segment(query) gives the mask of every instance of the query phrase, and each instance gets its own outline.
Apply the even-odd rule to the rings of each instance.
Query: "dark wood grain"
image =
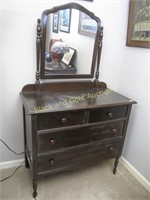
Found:
[[[135,102],[113,91],[109,93],[105,93],[102,95],[95,96],[93,95],[100,91],[92,87],[94,83],[86,82],[81,82],[77,84],[77,90],[75,90],[76,83],[74,81],[69,87],[66,82],[63,85],[55,83],[43,84],[37,92],[35,85],[29,85],[24,88],[21,96],[24,108],[25,140],[25,150],[26,162],[30,167],[33,179],[33,185],[34,191],[33,196],[37,195],[37,181],[38,177],[63,171],[68,171],[85,167],[89,165],[98,163],[101,160],[106,159],[117,158],[114,167],[113,172],[116,173],[117,167],[122,151],[125,138],[128,121],[132,104]],[[49,104],[51,106],[49,110],[35,112],[34,107],[43,107]],[[69,100],[73,98],[77,100],[71,103]],[[84,95],[85,99],[80,98]],[[74,88],[71,90],[71,85]],[[59,102],[64,102],[60,104]]]
[[[83,91],[84,90],[88,90],[93,89],[94,91],[94,87],[95,89],[99,90],[106,90],[107,88],[106,83],[102,82],[98,82],[97,85],[97,87],[95,88],[95,82],[90,80],[88,81],[85,80],[81,81],[74,81],[67,82],[69,81],[57,82],[56,81],[49,83],[40,83],[40,92],[52,92],[69,91],[81,91],[81,87]],[[27,92],[27,93],[31,92],[36,94],[37,96],[36,85],[34,84],[28,84],[23,87],[22,92],[23,93]]]
[[[42,114],[38,115],[37,123],[38,125],[38,130],[54,128],[70,126],[83,124],[86,123],[86,111],[75,111],[73,112],[62,112],[46,114]]]
[[[75,82],[69,84],[69,83],[66,82],[62,83],[54,83],[40,84],[41,90],[36,92],[36,88],[34,84],[25,86],[20,94],[22,99],[22,101],[28,112],[28,114],[35,114],[48,113],[60,111],[64,111],[79,110],[89,108],[97,108],[123,105],[127,105],[135,103],[133,100],[128,98],[121,95],[116,92],[109,89],[105,89],[104,91],[101,89],[97,89],[93,88],[94,83],[90,82],[83,82],[85,81],[77,83]],[[49,104],[52,108],[45,110],[40,109],[39,111],[35,112],[37,107],[38,108],[47,107]],[[77,98],[80,100],[75,102],[69,100],[72,100],[72,98]],[[85,97],[82,101],[81,97],[83,96]],[[66,101],[68,103],[62,103]],[[54,105],[58,104],[58,106]]]
[[[37,61],[36,84],[29,84],[24,86],[20,94],[23,106],[24,132],[24,142],[26,167],[30,167],[33,184],[33,197],[37,198],[37,181],[39,177],[60,172],[83,168],[90,165],[98,163],[102,160],[115,158],[113,173],[116,173],[119,161],[123,148],[132,105],[135,101],[107,88],[106,82],[98,82],[99,72],[99,68],[102,46],[103,30],[101,26],[99,18],[82,6],[75,3],[64,4],[64,5],[45,10],[42,15],[42,21],[38,20],[37,33]],[[67,75],[45,76],[45,53],[46,31],[46,20],[49,13],[57,12],[60,9],[66,9],[68,8],[74,8],[86,13],[93,19],[95,19],[98,25],[93,52],[92,66],[90,74],[79,75]],[[38,79],[57,78],[74,78],[91,78],[95,77],[95,80],[83,80],[65,81],[53,80],[46,82]],[[95,69],[95,64],[97,64],[97,69]]]
[[[119,148],[120,144],[120,140],[117,141],[104,143],[93,143],[88,145],[84,145],[80,147],[77,148],[67,149],[58,153],[52,153],[48,155],[38,157],[38,173],[48,171],[49,173],[53,173],[56,171],[54,170],[64,171],[64,168],[68,170],[70,170],[70,168],[77,168],[83,166],[88,166],[96,163],[100,161],[100,160],[114,158],[118,155]],[[50,161],[52,160],[53,162]]]
[[[127,106],[125,105],[121,105],[123,106],[116,106],[104,108],[99,109],[95,109],[90,112],[90,118],[89,122],[91,123],[92,122],[98,122],[100,121],[111,120],[125,117],[127,112]]]
[[[48,132],[48,131],[44,133],[44,131],[38,134],[38,154],[44,153],[48,153],[52,151],[80,145],[94,142],[99,141],[106,141],[110,139],[111,140],[116,138],[120,138],[122,136],[122,132],[124,125],[124,121],[116,121],[118,122],[103,123],[95,125],[77,127],[68,129],[60,130]]]

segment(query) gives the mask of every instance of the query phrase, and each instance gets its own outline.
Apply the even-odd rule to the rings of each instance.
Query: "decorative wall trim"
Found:
[[[0,162],[0,169],[4,169],[8,168],[15,167],[19,166],[24,160],[25,159],[18,159],[20,160],[16,160],[4,162]]]
[[[121,157],[120,161],[121,165],[122,163],[123,165],[136,179],[150,192],[150,182],[141,174],[123,157]]]

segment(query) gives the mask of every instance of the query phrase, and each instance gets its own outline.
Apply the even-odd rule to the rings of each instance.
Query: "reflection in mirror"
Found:
[[[45,76],[60,74],[73,74],[78,75],[87,74],[91,74],[93,54],[95,39],[97,28],[97,22],[89,17],[84,13],[78,10],[74,9],[67,9],[65,10],[61,10],[55,13],[52,13],[47,16],[46,33],[45,56]]]

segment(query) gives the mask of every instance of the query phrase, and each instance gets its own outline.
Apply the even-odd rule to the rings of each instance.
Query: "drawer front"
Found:
[[[90,111],[90,115],[89,122],[91,123],[95,122],[104,121],[116,119],[126,117],[127,110],[127,106],[126,105],[124,106],[110,107],[92,110]]]
[[[121,137],[124,124],[124,121],[120,121],[118,122],[104,123],[102,124],[91,126],[79,128],[74,128],[74,129],[54,132],[41,134],[38,135],[38,151],[39,153],[46,152],[53,150],[55,150],[61,148],[65,148],[73,146],[75,146],[92,142],[100,140],[106,140],[110,138],[112,139],[114,138]]]
[[[86,123],[87,119],[86,115],[87,117],[86,111],[77,111],[73,112],[67,112],[55,113],[51,113],[39,114],[37,118],[38,130],[54,128],[64,127],[67,126],[78,125]]]
[[[119,151],[120,144],[120,140],[117,141],[108,143],[99,144],[101,143],[89,145],[87,145],[80,147],[63,151],[59,153],[55,153],[45,156],[40,156],[38,159],[38,172],[40,175],[40,172],[49,171],[49,173],[54,173],[59,171],[63,171],[89,165],[94,164],[104,159],[114,158],[118,155]]]

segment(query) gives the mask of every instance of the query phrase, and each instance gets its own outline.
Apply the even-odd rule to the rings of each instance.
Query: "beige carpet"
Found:
[[[86,168],[81,170],[59,174],[42,178],[38,182],[38,199],[41,200],[150,200],[150,193],[129,173],[120,163],[118,168],[117,175],[113,175],[112,171],[113,165],[113,161],[111,160],[109,161],[104,161],[98,165]],[[0,184],[0,200],[32,200],[32,183],[30,171],[23,166],[16,172],[16,173],[13,177],[1,183]],[[0,170],[1,178],[3,178],[11,174],[15,168]]]

